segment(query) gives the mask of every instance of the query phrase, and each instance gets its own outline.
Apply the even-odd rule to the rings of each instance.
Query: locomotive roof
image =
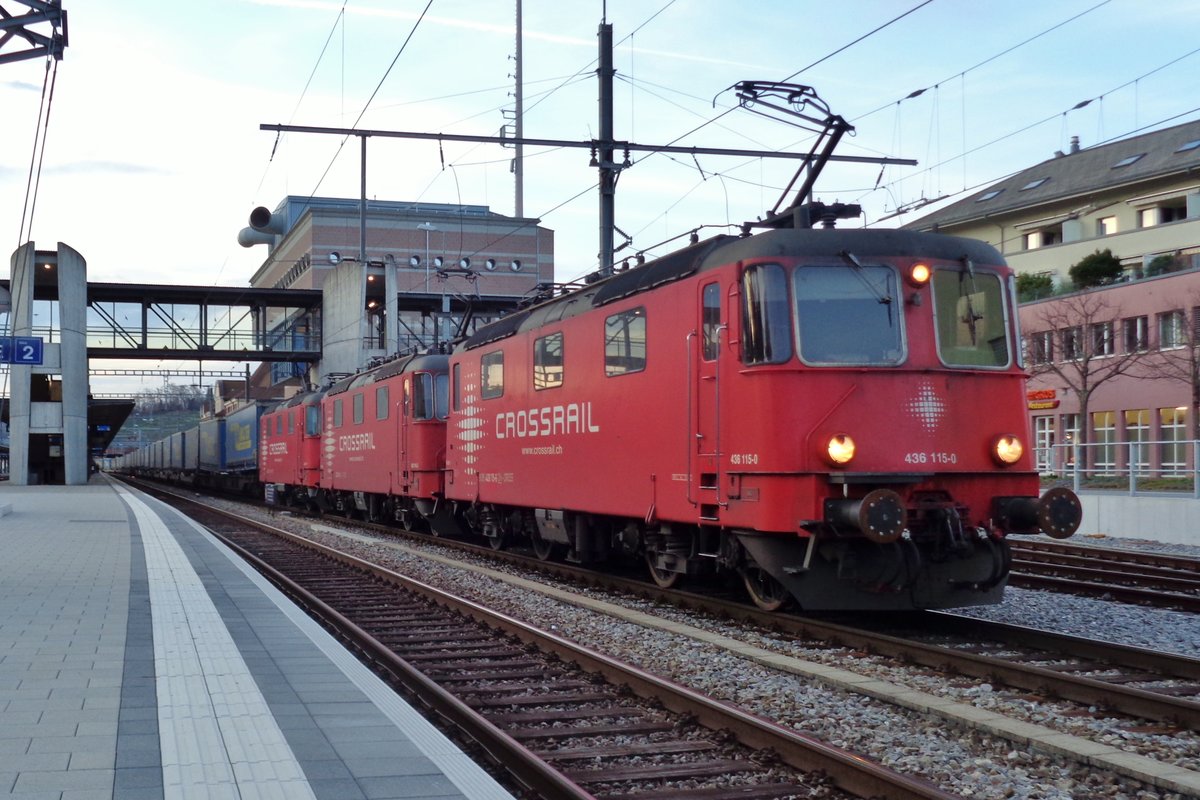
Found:
[[[448,356],[441,354],[411,354],[385,363],[379,366],[345,378],[333,384],[327,391],[328,395],[340,394],[350,389],[366,385],[407,372],[422,370],[445,373],[448,369]]]
[[[888,229],[774,229],[748,237],[718,236],[674,252],[581,289],[509,315],[477,330],[460,345],[460,349],[468,350],[508,337],[522,330],[535,329],[624,298],[633,296],[702,271],[739,261],[777,257],[825,257],[839,260],[844,251],[860,259],[887,257],[920,257],[951,260],[967,258],[977,264],[1004,264],[1003,256],[993,247],[982,241],[933,233]]]

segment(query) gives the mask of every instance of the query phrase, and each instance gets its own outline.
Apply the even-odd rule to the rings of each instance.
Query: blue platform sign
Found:
[[[39,337],[0,337],[0,363],[5,363],[19,365],[31,365],[35,366],[43,364],[43,340]]]

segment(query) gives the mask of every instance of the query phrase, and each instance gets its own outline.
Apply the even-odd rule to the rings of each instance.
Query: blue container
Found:
[[[257,470],[257,453],[259,441],[259,419],[270,403],[258,402],[242,407],[226,416],[223,449],[226,472],[249,472]]]
[[[199,470],[206,472],[220,472],[225,469],[224,450],[222,442],[226,422],[224,418],[212,418],[201,421],[198,427],[199,433]]]
[[[183,432],[184,442],[184,471],[190,473],[194,473],[199,468],[199,427],[195,427]]]

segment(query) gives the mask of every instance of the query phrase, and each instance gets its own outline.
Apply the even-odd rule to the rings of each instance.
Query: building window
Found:
[[[1102,322],[1091,326],[1092,355],[1099,357],[1113,355],[1115,351],[1113,329],[1113,322]]]
[[[502,396],[504,385],[504,360],[502,351],[497,351],[481,356],[481,397],[485,399],[492,399]]]
[[[646,365],[646,316],[644,307],[635,309],[608,317],[605,322],[605,374],[610,377],[644,370]]]
[[[1185,143],[1174,151],[1176,153],[1186,152],[1200,147],[1200,139],[1196,139]]]
[[[1111,168],[1114,169],[1121,168],[1132,165],[1143,157],[1145,152],[1133,155],[1124,158],[1113,164]]]
[[[1158,315],[1159,350],[1182,348],[1186,343],[1185,317],[1182,310],[1175,310]]]
[[[1038,179],[1033,180],[1021,187],[1020,191],[1025,191],[1034,189],[1046,183],[1051,178],[1047,177],[1043,177]]]
[[[978,198],[975,202],[985,202],[995,198],[1003,192],[1003,188],[986,192]]]
[[[538,390],[560,386],[563,382],[563,333],[558,332],[535,340],[534,347],[534,367],[533,378],[534,388]]]
[[[1159,409],[1160,419],[1160,456],[1163,475],[1177,476],[1184,474],[1186,467],[1187,444],[1185,438],[1186,409],[1181,407]]]
[[[1028,337],[1029,347],[1029,360],[1031,364],[1045,364],[1052,363],[1054,359],[1054,335],[1051,330],[1032,334]]]
[[[1137,475],[1145,475],[1149,473],[1150,465],[1150,413],[1149,409],[1125,410],[1125,420],[1126,440],[1129,445],[1129,466]]]
[[[1079,360],[1084,356],[1082,344],[1082,330],[1080,326],[1076,326],[1061,330],[1062,342],[1062,360],[1067,361]]]
[[[1129,353],[1144,352],[1148,350],[1148,318],[1144,316],[1126,318],[1122,322],[1123,328],[1124,352]]]
[[[1106,236],[1118,233],[1117,220],[1116,216],[1107,216],[1097,220],[1097,236]]]
[[[1101,474],[1114,474],[1116,467],[1116,414],[1113,410],[1092,413],[1093,433],[1094,469]]]
[[[1024,245],[1024,249],[1029,250],[1045,247],[1061,243],[1063,239],[1063,234],[1061,225],[1055,227],[1032,231],[1025,233],[1023,239]]]
[[[1053,416],[1045,415],[1034,417],[1034,441],[1036,469],[1042,473],[1055,473],[1054,458],[1054,449],[1055,439],[1054,420]]]

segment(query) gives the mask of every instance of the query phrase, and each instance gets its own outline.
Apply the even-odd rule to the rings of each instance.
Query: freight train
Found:
[[[242,425],[254,420],[257,474],[251,477],[244,459],[205,458],[203,423],[197,432],[200,460],[189,465],[181,442],[178,477],[195,480],[188,467],[239,482],[258,481],[281,503],[304,504],[445,536],[477,536],[498,548],[526,545],[541,558],[597,565],[637,558],[663,587],[684,579],[739,582],[764,609],[883,610],[956,607],[1000,602],[1011,564],[1008,536],[1043,534],[1065,539],[1077,529],[1082,511],[1076,495],[1061,487],[1042,493],[1030,450],[1014,277],[995,248],[978,241],[911,231],[796,227],[714,237],[512,313],[459,340],[451,352],[411,354],[268,408],[252,405],[211,433],[239,437],[227,456],[249,442]],[[158,453],[132,453],[121,467],[168,474],[176,464],[174,440]],[[165,456],[167,469],[146,466]]]

